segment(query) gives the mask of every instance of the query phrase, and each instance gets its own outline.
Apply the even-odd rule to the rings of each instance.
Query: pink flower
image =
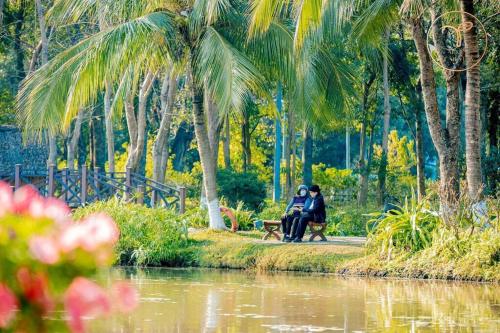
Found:
[[[56,241],[52,237],[47,237],[35,236],[30,239],[29,245],[30,251],[33,257],[43,263],[48,264],[55,264],[59,260],[60,256],[58,245]]]
[[[34,187],[30,185],[26,185],[15,191],[13,198],[13,208],[14,212],[22,214],[28,212],[32,201],[36,198],[40,198],[40,197],[37,191]]]
[[[45,199],[44,210],[44,216],[51,219],[55,221],[60,225],[66,223],[68,220],[69,215],[71,211],[65,202],[61,200],[54,198],[50,197],[50,198]]]
[[[15,317],[15,313],[18,309],[18,302],[13,292],[6,286],[0,283],[0,328],[6,328],[11,320]]]
[[[136,289],[128,283],[121,281],[123,282],[118,282],[114,284],[111,291],[112,299],[116,301],[116,305],[119,311],[126,313],[126,312],[130,312],[138,305],[139,295]]]
[[[83,241],[87,234],[86,229],[84,225],[80,223],[76,223],[72,224],[68,224],[62,231],[59,237],[59,245],[62,251],[66,253],[71,251],[79,247]]]
[[[109,216],[99,213],[88,216],[82,223],[86,229],[87,235],[83,239],[82,246],[85,250],[90,251],[94,250],[101,245],[105,244],[114,245],[117,241],[119,237],[119,232],[118,228],[113,220]]]
[[[68,325],[72,331],[77,333],[84,332],[84,327],[82,319],[83,316],[94,316],[109,313],[111,307],[110,302],[106,294],[102,288],[93,282],[83,277],[76,277],[66,291],[64,298],[65,308],[68,315]]]
[[[54,300],[50,297],[48,287],[48,280],[46,275],[40,272],[36,273],[31,273],[27,268],[23,267],[18,270],[17,275],[17,279],[24,295],[27,300],[31,303],[39,307],[42,314],[45,314],[50,311],[54,309],[55,305]]]
[[[12,211],[13,207],[12,190],[9,184],[8,184],[4,182],[0,181],[0,216],[4,215],[8,212]]]

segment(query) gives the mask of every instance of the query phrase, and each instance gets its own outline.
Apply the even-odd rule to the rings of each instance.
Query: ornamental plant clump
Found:
[[[72,221],[69,207],[58,199],[41,197],[33,187],[25,186],[13,193],[8,184],[0,182],[0,331],[15,332],[85,332],[84,318],[86,319],[117,312],[129,312],[138,304],[138,292],[126,282],[117,282],[107,290],[90,279],[101,269],[109,267],[113,261],[113,248],[119,237],[119,231],[112,218],[100,213],[91,215],[80,221]]]

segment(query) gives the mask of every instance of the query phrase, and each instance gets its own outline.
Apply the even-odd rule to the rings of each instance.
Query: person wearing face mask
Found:
[[[295,234],[294,235],[293,243],[301,243],[306,229],[309,222],[325,223],[326,219],[326,211],[325,206],[324,199],[321,193],[320,187],[317,185],[312,185],[309,189],[310,198],[307,199],[304,205]]]
[[[290,236],[293,228],[294,220],[300,218],[300,214],[303,207],[308,197],[308,189],[306,185],[300,185],[298,189],[297,193],[290,201],[286,208],[285,212],[282,217],[281,221],[282,225],[282,230],[284,235],[283,240],[284,242],[291,241]]]

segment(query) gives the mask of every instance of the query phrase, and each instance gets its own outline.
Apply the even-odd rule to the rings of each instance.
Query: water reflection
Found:
[[[91,323],[94,332],[296,332],[466,332],[500,332],[500,291],[497,285],[489,285],[424,281],[390,281],[315,275],[279,274],[256,274],[236,271],[155,269],[141,270],[129,269],[115,269],[110,274],[110,280],[129,278],[138,287],[141,297],[139,308],[129,316]]]

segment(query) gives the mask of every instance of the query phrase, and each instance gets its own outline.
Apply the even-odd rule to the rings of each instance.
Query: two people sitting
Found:
[[[283,240],[285,242],[292,242],[299,243],[301,242],[309,222],[325,223],[326,219],[326,213],[324,199],[321,193],[320,187],[317,185],[313,185],[309,188],[304,185],[300,185],[296,195],[292,198],[287,207],[281,221],[282,223],[282,230],[284,235]]]

